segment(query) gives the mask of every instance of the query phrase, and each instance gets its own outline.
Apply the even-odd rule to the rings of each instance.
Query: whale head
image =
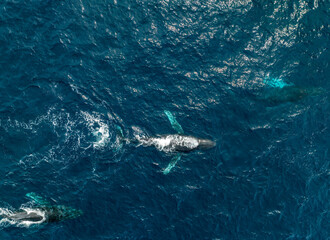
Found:
[[[198,147],[198,149],[205,150],[210,149],[216,146],[216,142],[213,141],[208,139],[199,139],[198,142],[199,142]]]

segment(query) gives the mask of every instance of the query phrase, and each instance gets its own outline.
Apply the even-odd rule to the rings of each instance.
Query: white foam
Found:
[[[99,116],[92,115],[89,113],[81,111],[83,117],[87,123],[88,127],[92,134],[95,138],[95,140],[93,143],[93,147],[97,148],[101,148],[106,146],[109,142],[110,138],[109,128],[107,124],[103,122]]]
[[[54,107],[51,107],[43,114],[33,119],[23,122],[10,118],[6,119],[2,119],[0,123],[6,132],[10,132],[19,130],[23,130],[28,134],[31,139],[36,138],[45,133],[51,132],[56,135],[58,144],[54,146],[52,142],[46,142],[52,145],[52,149],[49,155],[42,159],[44,160],[51,161],[55,159],[53,155],[62,151],[62,147],[69,146],[73,150],[77,150],[80,148],[86,149],[90,147],[97,148],[103,148],[108,146],[112,134],[109,130],[109,127],[106,121],[102,116],[103,115],[93,112],[91,113],[82,111],[74,114],[70,114],[64,109],[59,110]]]
[[[164,138],[153,138],[151,139],[153,144],[154,146],[155,144],[155,147],[161,151],[171,151],[171,147],[170,145],[172,140],[174,140],[170,137],[168,136]]]
[[[96,140],[93,144],[93,146],[97,148],[100,147],[104,147],[107,143],[109,139],[110,133],[109,135],[109,130],[107,126],[108,125],[101,125],[97,130],[92,133],[96,138]]]

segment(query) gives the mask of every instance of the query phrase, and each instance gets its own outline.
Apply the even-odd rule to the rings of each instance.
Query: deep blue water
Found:
[[[2,0],[0,7],[0,209],[16,209],[29,201],[24,194],[35,192],[54,202],[83,210],[84,215],[76,219],[28,228],[1,224],[0,239],[199,239],[330,239],[330,181],[329,150],[330,142],[329,5],[329,1],[263,1],[259,0],[229,1],[185,1],[57,0]],[[136,127],[146,135],[174,133],[163,110],[171,110],[187,134],[215,140],[217,147],[206,152],[198,151],[185,154],[171,173],[165,176],[162,171],[174,155],[134,144],[124,144],[120,149],[117,140],[116,125],[122,126],[126,138],[133,138]],[[295,99],[287,98],[287,92],[278,91],[270,102],[265,91],[264,78],[280,78],[300,88],[321,88],[322,92]]]

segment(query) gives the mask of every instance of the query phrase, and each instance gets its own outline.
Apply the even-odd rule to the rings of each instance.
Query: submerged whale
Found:
[[[15,211],[10,211],[4,214],[0,214],[0,220],[6,220],[15,222],[17,224],[23,224],[27,225],[44,223],[51,222],[58,222],[69,219],[73,219],[78,217],[82,215],[82,211],[69,207],[61,205],[52,205],[41,197],[34,193],[29,193],[25,195],[34,201],[38,206],[31,208],[21,208]]]
[[[264,81],[266,87],[260,93],[256,94],[256,99],[262,101],[267,104],[271,106],[273,105],[277,105],[288,102],[297,102],[308,96],[316,96],[324,93],[326,91],[319,87],[298,87],[291,83],[288,83],[283,80],[279,78],[266,78]]]
[[[181,126],[170,111],[164,111],[170,122],[172,127],[177,133],[175,134],[170,134],[162,135],[151,137],[142,137],[136,136],[136,139],[139,144],[147,147],[150,146],[154,146],[160,151],[178,153],[174,156],[169,164],[163,171],[164,174],[168,174],[171,170],[181,158],[182,154],[185,153],[190,152],[194,150],[206,150],[212,148],[216,146],[216,142],[212,141],[212,140],[195,137],[194,136],[184,135],[184,132]],[[123,133],[122,133],[121,129],[118,129],[121,136],[123,137]]]

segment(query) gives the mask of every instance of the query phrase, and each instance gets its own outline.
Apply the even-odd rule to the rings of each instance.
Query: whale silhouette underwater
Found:
[[[195,137],[196,136],[185,135],[183,130],[181,126],[170,111],[165,110],[164,113],[168,118],[172,127],[176,132],[176,134],[169,134],[161,135],[150,137],[145,137],[135,136],[139,146],[141,145],[146,147],[153,146],[160,151],[171,153],[176,153],[166,168],[162,171],[166,176],[171,170],[182,157],[183,153],[187,153],[196,150],[206,150],[212,148],[216,146],[216,142],[212,141],[212,140]],[[122,129],[118,126],[119,135],[123,140],[123,133]],[[135,141],[128,141],[131,142],[137,142]]]
[[[0,214],[0,222],[9,222],[13,224],[21,225],[26,226],[35,225],[44,223],[55,222],[60,222],[69,219],[73,219],[79,217],[84,213],[82,211],[69,207],[61,205],[52,205],[47,201],[40,196],[34,193],[29,193],[25,195],[37,205],[34,207],[22,207],[18,210],[12,211],[7,210],[7,211]]]
[[[263,91],[253,94],[256,99],[260,101],[269,106],[274,106],[290,102],[292,103],[297,102],[309,96],[317,96],[326,93],[325,89],[318,87],[309,87],[297,86],[280,78],[270,78],[268,77],[264,79],[264,83],[265,87],[261,90]]]

